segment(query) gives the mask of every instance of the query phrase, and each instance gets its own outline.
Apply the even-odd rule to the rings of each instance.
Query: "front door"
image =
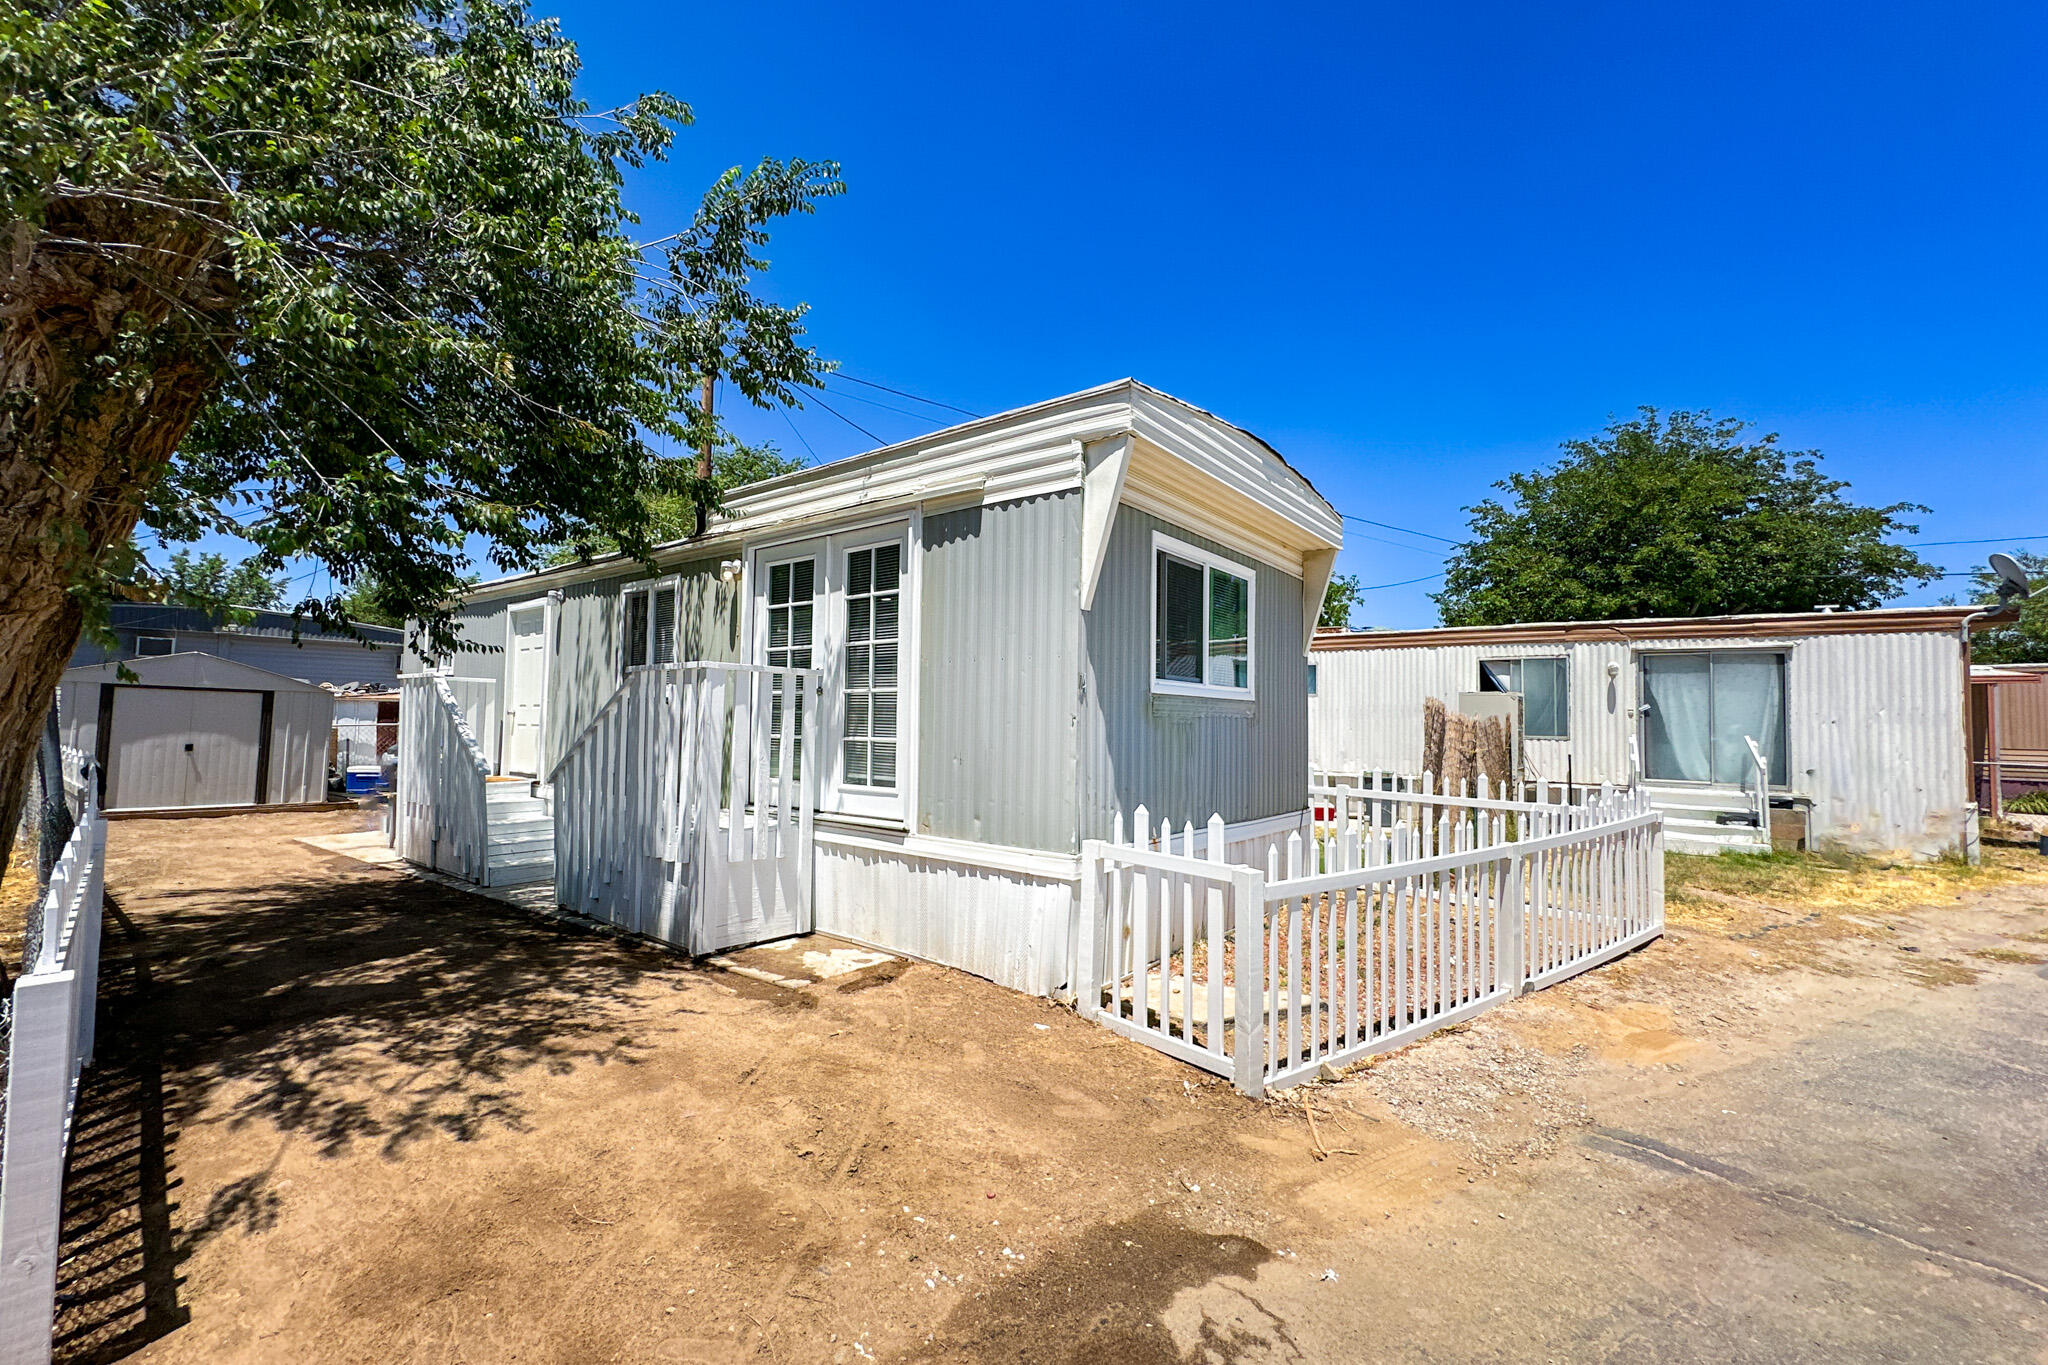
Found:
[[[1748,743],[1753,740],[1765,756],[1770,785],[1785,786],[1788,773],[1785,709],[1785,655],[1768,651],[1649,652],[1642,656],[1642,719],[1644,775],[1650,780],[1737,786],[1749,786],[1757,771]]]
[[[546,605],[538,603],[513,609],[510,614],[511,637],[507,670],[508,689],[504,771],[511,775],[538,776],[546,689],[547,664]]]

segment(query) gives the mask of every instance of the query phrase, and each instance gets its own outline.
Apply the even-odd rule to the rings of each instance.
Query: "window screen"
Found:
[[[1207,680],[1211,685],[1243,689],[1250,687],[1250,592],[1247,580],[1211,566],[1208,570],[1209,579],[1208,656]]]
[[[901,543],[892,543],[850,551],[847,556],[845,594],[847,627],[844,686],[843,767],[846,784],[891,789],[898,784],[898,715],[901,630]]]
[[[623,666],[629,668],[647,663],[650,637],[650,599],[647,591],[633,590],[625,595],[625,623],[623,635]]]
[[[1163,679],[1197,683],[1202,680],[1204,590],[1204,569],[1163,552],[1158,555],[1158,627],[1156,677]]]
[[[1568,738],[1568,660],[1562,656],[1488,660],[1481,662],[1480,690],[1521,693],[1524,700],[1524,735],[1530,738]]]

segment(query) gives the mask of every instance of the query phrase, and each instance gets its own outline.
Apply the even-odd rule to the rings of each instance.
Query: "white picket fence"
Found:
[[[1262,870],[1197,856],[1194,828],[1155,830],[1141,807],[1130,834],[1084,847],[1083,925],[1076,996],[1079,1009],[1119,1032],[1234,1081],[1248,1095],[1301,1082],[1326,1063],[1338,1067],[1473,1016],[1500,1000],[1568,978],[1651,940],[1663,927],[1661,817],[1640,793],[1595,792],[1579,806],[1407,792],[1408,819],[1385,821],[1382,795],[1318,789],[1311,793],[1319,817],[1308,840],[1293,835]],[[1221,850],[1221,819],[1211,817],[1207,848]]]
[[[477,697],[485,693],[471,685],[489,680],[462,680],[436,674],[402,675],[392,846],[407,861],[479,884],[487,884],[489,827],[486,785],[491,771],[454,688],[468,685]]]
[[[96,775],[82,763],[81,813],[34,914],[40,917],[40,952],[31,969],[14,982],[4,1118],[0,1127],[0,1365],[38,1365],[50,1361],[64,1176],[81,1072],[92,1061],[99,968],[106,825],[98,807]]]
[[[693,662],[635,668],[548,776],[553,788],[557,898],[561,906],[696,952],[809,928],[815,760],[801,738],[816,733],[810,671],[735,664]]]

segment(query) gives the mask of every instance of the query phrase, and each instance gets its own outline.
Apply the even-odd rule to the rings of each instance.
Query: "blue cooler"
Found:
[[[351,766],[344,775],[345,790],[353,794],[367,793],[379,790],[384,786],[382,770],[375,765]]]

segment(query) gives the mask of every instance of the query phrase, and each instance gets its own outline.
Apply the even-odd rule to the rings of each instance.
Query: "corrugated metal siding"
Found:
[[[1628,644],[1606,641],[1568,645],[1462,646],[1316,652],[1318,692],[1309,702],[1310,751],[1316,768],[1342,771],[1369,768],[1415,773],[1422,764],[1422,701],[1433,696],[1455,710],[1458,693],[1478,690],[1481,659],[1566,656],[1568,660],[1568,738],[1528,740],[1524,746],[1527,775],[1561,781],[1569,774],[1576,782],[1629,781],[1628,741],[1636,682]],[[1611,681],[1605,674],[1609,662],[1618,665],[1621,674]]]
[[[1066,852],[1076,847],[1074,778],[1078,720],[1077,612],[1081,497],[1070,493],[931,515],[923,520],[918,827],[921,832],[1023,848]]]
[[[2048,677],[2041,682],[2030,684],[2003,685],[1996,688],[2000,747],[2006,751],[2048,752]]]
[[[1788,661],[1788,738],[1794,787],[1814,799],[1813,830],[1821,841],[1858,851],[1936,853],[1957,847],[1963,837],[1965,800],[1963,663],[1959,641],[1944,634],[1823,636],[1799,642]]]
[[[333,722],[333,697],[324,691],[277,687],[274,691],[270,760],[265,800],[274,803],[310,803],[325,800],[328,751]],[[60,685],[58,702],[61,742],[89,756],[96,756],[101,683],[77,677]],[[168,685],[206,686],[202,678],[169,676],[153,680]],[[253,688],[261,683],[247,679],[227,678],[222,685]]]
[[[1070,927],[1078,897],[1073,882],[1029,876],[952,860],[843,844],[826,836],[818,839],[815,850],[817,929],[954,967],[1022,991],[1045,996],[1065,981]]]
[[[1561,781],[1568,753],[1576,780],[1628,782],[1641,655],[1672,650],[1757,648],[1787,653],[1787,748],[1791,791],[1814,801],[1812,835],[1818,843],[1861,850],[1936,853],[1956,846],[1962,837],[1965,795],[1962,663],[1959,642],[1946,634],[1896,632],[1780,638],[1670,640],[1635,648],[1619,641],[1540,646],[1460,646],[1317,652],[1318,694],[1311,702],[1311,751],[1318,769],[1389,768],[1411,773],[1420,766],[1422,702],[1432,695],[1454,705],[1457,692],[1477,690],[1480,658],[1567,654],[1570,660],[1570,739],[1527,742],[1530,775]],[[1618,678],[1605,677],[1609,662],[1620,665]]]
[[[554,637],[550,644],[547,719],[541,767],[544,773],[552,768],[617,689],[621,681],[620,592],[628,584],[648,581],[642,572],[567,586],[555,610]],[[681,660],[734,661],[738,659],[740,618],[737,609],[737,586],[722,583],[717,558],[684,564],[677,571],[682,581],[679,648]],[[502,644],[504,615],[509,600],[496,605]]]
[[[545,775],[615,692],[621,680],[620,592],[627,585],[649,581],[638,568],[615,576],[568,585],[553,607],[553,633],[549,644],[546,718],[540,767]],[[730,661],[738,659],[740,617],[737,612],[737,587],[722,583],[718,558],[688,562],[674,571],[681,580],[680,659]],[[456,675],[492,679],[499,708],[505,706],[506,643],[510,608],[534,600],[529,586],[513,595],[466,603],[454,616],[461,638],[485,648],[458,654],[451,667]],[[405,668],[410,672],[423,667],[418,656],[408,652]]]
[[[1215,813],[1233,824],[1305,809],[1308,748],[1306,664],[1302,654],[1303,588],[1300,580],[1264,565],[1255,565],[1255,702],[1152,695],[1152,535],[1156,529],[1235,561],[1243,555],[1127,505],[1118,510],[1093,608],[1083,619],[1085,694],[1078,751],[1080,834],[1107,838],[1115,813],[1144,805],[1155,815],[1200,824]]]
[[[314,684],[395,680],[400,664],[400,649],[389,646],[367,646],[347,641],[307,637],[299,644],[273,635],[253,636],[227,632],[195,632],[175,630],[116,631],[117,644],[112,650],[82,638],[68,666],[77,667],[115,660],[129,660],[137,657],[137,637],[172,638],[175,652],[202,652],[248,664]]]

